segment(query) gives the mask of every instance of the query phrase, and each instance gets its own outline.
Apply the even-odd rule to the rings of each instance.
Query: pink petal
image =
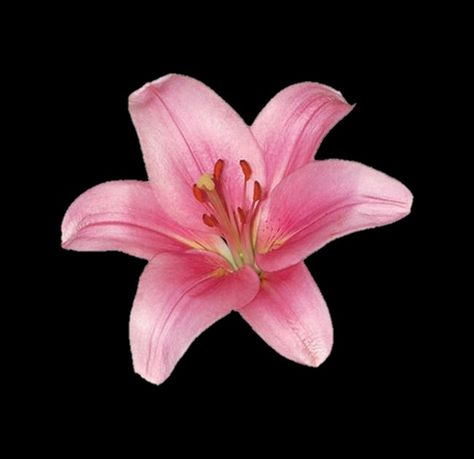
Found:
[[[263,205],[257,244],[258,264],[264,270],[278,270],[297,263],[332,240],[353,232],[392,223],[406,216],[410,211],[412,200],[412,194],[402,183],[380,172],[359,163],[339,160],[312,161],[281,181]]]
[[[130,320],[130,340],[135,371],[148,381],[159,384],[169,376],[178,361],[196,337],[212,324],[233,310],[242,307],[254,298],[259,288],[259,278],[251,268],[246,267],[236,272],[230,272],[228,264],[219,256],[204,252],[193,251],[185,253],[168,253],[159,255],[149,263],[141,277]]]
[[[179,75],[168,75],[144,86],[130,95],[129,109],[140,140],[149,177],[156,188],[156,193],[160,202],[173,203],[166,211],[176,220],[189,227],[202,228],[203,207],[193,196],[192,187],[204,172],[213,172],[216,160],[223,159],[225,163],[221,181],[224,185],[226,195],[234,209],[241,204],[244,177],[238,162],[243,159],[249,163],[253,171],[253,177],[263,185],[265,175],[263,158],[260,149],[249,128],[232,108],[214,92],[202,83],[194,79]]]
[[[280,92],[268,103],[255,120],[251,128],[254,135],[264,152],[264,156],[267,167],[267,186],[271,189],[279,183],[283,177],[288,175],[308,162],[312,159],[324,137],[337,123],[351,111],[352,106],[348,104],[339,92],[322,84],[306,82],[293,85],[286,88]]]
[[[302,262],[294,266],[278,272],[266,273],[261,290],[252,302],[243,308],[239,312],[259,336],[278,352],[289,359],[310,366],[319,366],[329,355],[332,347],[333,339],[333,330],[329,313],[325,302],[309,271]]]
[[[79,251],[97,251],[118,250],[141,258],[150,259],[161,251],[183,250],[195,245],[189,238],[199,239],[199,236],[186,233],[174,224],[169,221],[160,209],[150,186],[147,182],[133,181],[116,181],[101,184],[88,190],[77,198],[71,205],[65,214],[62,225],[62,243],[64,248]],[[217,238],[213,236],[201,236],[203,245],[206,239],[209,246],[214,246],[217,242]]]

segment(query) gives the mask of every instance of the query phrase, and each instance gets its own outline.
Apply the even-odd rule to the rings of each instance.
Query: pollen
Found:
[[[197,182],[197,187],[200,189],[204,189],[208,191],[214,191],[215,187],[214,179],[213,178],[213,174],[209,173],[203,173]]]

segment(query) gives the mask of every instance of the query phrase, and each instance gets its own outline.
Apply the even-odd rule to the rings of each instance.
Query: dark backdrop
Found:
[[[395,39],[399,27],[387,30],[382,25],[367,34],[348,33],[345,39],[333,41],[331,35],[293,34],[291,40],[277,29],[253,39],[243,36],[241,41],[228,41],[233,32],[220,28],[209,39],[199,39],[193,31],[181,45],[170,36],[128,38],[123,29],[113,34],[86,22],[87,27],[58,26],[58,31],[33,47],[32,69],[37,77],[28,84],[40,89],[35,97],[41,172],[41,190],[48,195],[34,209],[45,233],[40,246],[46,249],[47,266],[39,266],[38,293],[46,299],[33,316],[44,322],[31,358],[38,396],[59,420],[85,418],[96,420],[132,413],[132,420],[146,413],[158,423],[165,419],[171,427],[199,423],[204,415],[224,423],[243,415],[247,422],[266,425],[269,419],[283,427],[304,418],[325,419],[332,425],[369,423],[367,429],[378,428],[390,437],[395,434],[382,426],[400,415],[415,433],[417,420],[432,408],[426,393],[426,374],[433,362],[433,350],[423,336],[431,318],[420,273],[427,240],[421,237],[421,220],[426,212],[423,181],[427,171],[423,113],[429,92],[424,72],[432,49],[422,40]],[[307,80],[325,83],[341,91],[357,108],[328,134],[319,151],[318,158],[344,158],[364,163],[402,180],[415,194],[412,214],[396,224],[338,239],[306,260],[329,306],[335,329],[335,344],[329,359],[318,369],[302,367],[276,354],[234,313],[210,328],[190,348],[167,381],[157,388],[133,373],[128,338],[128,319],[139,276],[146,262],[118,253],[77,253],[60,249],[60,222],[70,202],[87,188],[109,179],[146,179],[139,145],[127,111],[127,95],[140,86],[169,72],[188,74],[205,82],[227,100],[249,124],[273,94],[289,84]],[[405,22],[405,38],[414,36],[412,24]],[[190,407],[198,408],[189,416]]]

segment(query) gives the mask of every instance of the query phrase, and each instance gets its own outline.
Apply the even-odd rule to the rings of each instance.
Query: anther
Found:
[[[202,218],[204,223],[208,226],[210,227],[214,227],[217,226],[218,222],[216,218],[213,215],[203,214]]]
[[[254,184],[253,197],[253,201],[255,202],[261,200],[262,192],[261,186],[259,182],[255,180]]]
[[[244,175],[245,179],[245,181],[248,181],[250,178],[252,174],[252,171],[250,166],[246,160],[240,160],[240,166]]]
[[[202,203],[205,202],[205,196],[202,190],[195,184],[193,186],[193,193],[195,197],[198,201]]]
[[[214,166],[214,179],[218,182],[221,176],[224,164],[224,162],[222,159],[218,159],[220,160],[217,160]]]
[[[242,225],[245,224],[246,220],[246,215],[242,208],[240,207],[237,208],[237,209],[240,220]]]

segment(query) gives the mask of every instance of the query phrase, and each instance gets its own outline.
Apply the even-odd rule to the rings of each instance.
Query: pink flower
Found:
[[[329,312],[320,291],[302,260],[332,240],[355,231],[387,224],[403,218],[410,212],[412,195],[404,185],[389,176],[356,162],[337,160],[314,161],[313,156],[324,137],[352,108],[337,91],[318,83],[300,83],[284,89],[272,99],[249,128],[233,110],[207,86],[189,77],[168,75],[144,86],[130,95],[129,108],[141,145],[149,178],[148,182],[128,180],[103,183],[87,191],[76,199],[65,215],[62,227],[63,248],[81,251],[117,250],[149,260],[140,280],[130,319],[130,341],[135,371],[148,381],[159,384],[167,378],[192,341],[209,326],[235,309],[267,343],[283,356],[305,365],[318,366],[329,356],[333,341],[333,332]]]

